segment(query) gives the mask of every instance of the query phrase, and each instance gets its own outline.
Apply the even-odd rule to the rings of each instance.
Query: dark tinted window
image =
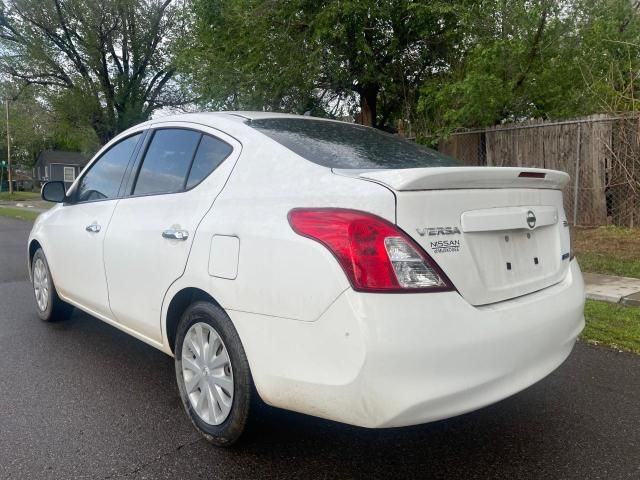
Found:
[[[115,198],[117,194],[128,163],[139,139],[141,134],[137,134],[123,140],[112,147],[99,158],[82,178],[78,187],[76,197],[76,201],[81,202],[104,199]]]
[[[202,139],[198,147],[189,176],[186,187],[191,188],[199,183],[216,169],[232,151],[232,147],[223,141],[207,135],[203,135]]]
[[[139,172],[134,191],[136,195],[144,194],[177,192],[183,190],[186,177],[200,138],[201,134],[195,131],[180,129],[162,129],[155,132],[145,155]]]
[[[301,118],[273,118],[249,121],[249,125],[255,128],[301,156],[315,163],[332,168],[357,169],[394,169],[459,165],[456,161],[436,151],[379,130],[358,125],[345,123]]]

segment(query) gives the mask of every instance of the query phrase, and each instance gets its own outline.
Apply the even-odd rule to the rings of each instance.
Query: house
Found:
[[[72,152],[48,150],[40,153],[33,167],[33,177],[34,183],[38,186],[47,181],[64,181],[68,188],[91,158],[79,152]]]

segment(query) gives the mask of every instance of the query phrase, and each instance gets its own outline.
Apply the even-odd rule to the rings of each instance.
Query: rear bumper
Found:
[[[566,359],[583,327],[584,285],[577,262],[573,261],[566,278],[559,284],[529,295],[483,307],[473,307],[455,292],[431,294],[365,294],[347,290],[313,323],[229,311],[239,331],[249,359],[258,391],[266,402],[276,406],[364,427],[393,427],[418,424],[458,415],[501,400],[544,378]]]

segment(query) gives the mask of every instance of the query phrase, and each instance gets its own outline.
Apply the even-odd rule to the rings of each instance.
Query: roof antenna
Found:
[[[303,115],[306,116],[311,116],[311,111],[309,110],[307,111],[305,111]]]

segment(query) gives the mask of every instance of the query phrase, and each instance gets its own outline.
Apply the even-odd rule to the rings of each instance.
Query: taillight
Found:
[[[326,208],[316,209],[299,208],[290,211],[288,217],[290,225],[296,233],[319,242],[329,249],[337,259],[355,290],[371,292],[416,292],[453,290],[451,283],[431,258],[410,238],[394,225],[374,215],[354,210]]]

